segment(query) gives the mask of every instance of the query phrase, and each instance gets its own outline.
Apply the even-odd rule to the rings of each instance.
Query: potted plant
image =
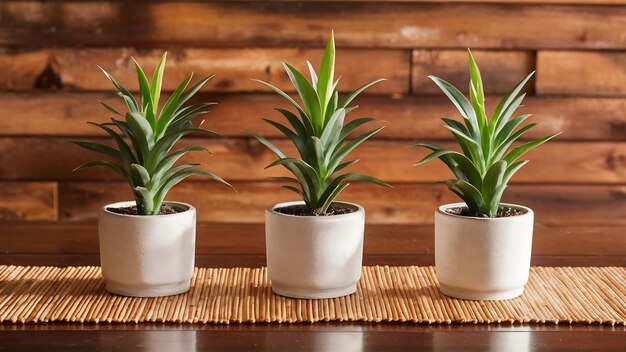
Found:
[[[486,116],[482,81],[479,70],[473,57],[469,51],[470,101],[451,84],[439,78],[429,76],[452,102],[462,116],[463,122],[443,118],[444,127],[448,129],[459,145],[461,152],[452,151],[427,143],[415,144],[428,149],[432,152],[415,165],[420,165],[438,157],[451,170],[455,178],[443,182],[448,188],[462,199],[463,203],[446,204],[438,208],[435,214],[435,266],[441,292],[452,297],[477,300],[499,300],[513,298],[522,294],[529,275],[533,226],[533,210],[520,205],[501,203],[501,198],[509,180],[528,160],[519,160],[525,153],[555,137],[557,133],[512,147],[513,143],[537,124],[530,124],[520,127],[530,114],[511,118],[526,94],[519,94],[534,72],[530,74],[512,89],[499,103],[488,120]]]
[[[106,72],[102,70],[118,91],[128,110],[123,114],[101,102],[106,109],[121,118],[112,118],[110,123],[91,123],[106,132],[113,140],[116,148],[88,141],[73,142],[89,150],[106,155],[110,160],[91,161],[79,166],[76,170],[97,166],[107,167],[122,175],[132,189],[134,200],[109,204],[101,208],[99,214],[99,239],[102,273],[108,291],[119,295],[148,297],[172,295],[186,292],[189,288],[194,266],[196,211],[192,205],[178,202],[163,202],[167,192],[176,184],[191,175],[202,175],[223,183],[227,183],[215,174],[197,169],[195,163],[176,164],[179,158],[192,151],[209,151],[202,146],[190,146],[170,152],[181,137],[190,133],[213,135],[217,133],[191,125],[193,120],[206,112],[206,108],[216,103],[185,104],[212,76],[207,77],[186,90],[192,79],[193,73],[179,85],[159,110],[159,101],[166,58],[164,53],[149,82],[139,63],[134,62],[138,78],[140,101],[136,101],[131,93]]]
[[[266,209],[266,248],[268,273],[274,293],[286,296],[300,298],[326,298],[342,296],[355,292],[361,272],[365,211],[361,206],[351,203],[334,201],[340,192],[346,188],[350,180],[364,181],[384,186],[388,184],[373,177],[351,172],[343,174],[339,172],[358,160],[342,161],[346,156],[359,145],[382,129],[381,127],[362,134],[351,140],[346,139],[358,127],[374,120],[373,118],[358,118],[344,124],[346,114],[355,107],[347,107],[357,95],[380,80],[376,80],[364,85],[340,100],[336,89],[338,81],[334,81],[335,51],[333,34],[330,39],[323,55],[318,75],[307,60],[311,81],[287,63],[283,65],[301,100],[302,106],[278,88],[266,82],[258,81],[272,89],[291,103],[295,109],[295,113],[282,109],[275,109],[287,119],[292,129],[278,122],[265,120],[286,135],[296,147],[299,157],[289,157],[265,138],[251,132],[254,137],[273,152],[279,158],[268,167],[281,165],[290,171],[294,177],[281,177],[277,179],[300,186],[285,185],[281,187],[296,193],[303,200],[272,205]]]

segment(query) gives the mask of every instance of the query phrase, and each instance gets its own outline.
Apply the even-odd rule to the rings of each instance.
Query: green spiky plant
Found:
[[[288,169],[295,177],[279,177],[280,181],[298,183],[300,188],[287,185],[281,186],[298,194],[310,210],[317,214],[325,214],[340,192],[350,184],[346,181],[355,180],[367,182],[389,187],[388,184],[376,178],[358,173],[340,173],[340,171],[359,160],[343,161],[346,156],[360,144],[381,130],[384,126],[362,134],[351,140],[346,139],[358,127],[376,119],[367,117],[355,119],[344,125],[345,115],[358,106],[347,107],[355,97],[369,87],[383,80],[379,79],[368,83],[349,94],[341,102],[336,88],[339,80],[334,81],[335,55],[334,34],[333,32],[324,52],[318,75],[309,61],[307,63],[311,77],[310,81],[301,73],[287,63],[283,65],[301,100],[302,106],[277,87],[262,81],[257,81],[267,86],[286,99],[296,110],[298,115],[283,109],[275,109],[285,117],[293,129],[275,121],[264,119],[291,140],[299,153],[300,158],[289,157],[268,140],[252,132],[249,133],[273,152],[279,159],[272,163],[267,168],[281,165]]]
[[[176,151],[170,152],[181,137],[190,133],[200,133],[211,136],[219,136],[214,132],[192,125],[192,121],[197,117],[207,112],[206,108],[217,103],[184,104],[195,95],[212,76],[207,77],[186,90],[192,79],[193,73],[181,83],[159,110],[159,102],[167,52],[162,57],[149,81],[140,65],[133,59],[138,77],[140,101],[136,101],[130,91],[123,86],[104,70],[100,68],[118,91],[118,95],[123,99],[128,111],[122,114],[103,102],[99,102],[109,111],[122,118],[112,118],[110,123],[89,123],[105,131],[114,141],[117,149],[101,144],[88,141],[75,141],[74,143],[86,149],[106,155],[113,160],[101,160],[91,161],[78,166],[75,170],[98,166],[107,167],[122,175],[131,187],[137,206],[137,210],[140,215],[153,215],[158,214],[167,192],[175,185],[193,174],[205,176],[222,183],[228,184],[221,178],[211,173],[197,169],[198,163],[176,164],[177,160],[189,152],[196,151],[210,152],[206,148],[199,146],[189,146]]]
[[[511,118],[526,96],[519,93],[535,72],[533,72],[516,85],[499,103],[489,119],[486,116],[482,80],[479,70],[470,50],[469,57],[470,85],[469,83],[470,101],[451,84],[437,77],[429,76],[450,100],[460,113],[463,119],[463,123],[446,118],[442,119],[445,127],[450,131],[462,150],[462,153],[445,149],[429,143],[419,143],[415,145],[433,151],[415,165],[420,165],[439,157],[457,178],[444,181],[448,188],[461,198],[467,206],[467,215],[495,217],[499,211],[501,198],[509,180],[528,160],[517,161],[525,153],[560,134],[560,132],[521,144],[513,148],[512,144],[526,132],[537,124],[533,123],[517,128],[531,115],[527,114]]]

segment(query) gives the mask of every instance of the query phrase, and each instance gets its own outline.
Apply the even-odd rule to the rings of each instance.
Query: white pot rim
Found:
[[[179,216],[184,216],[191,211],[195,211],[195,208],[191,205],[187,203],[174,201],[167,201],[162,203],[180,206],[186,208],[186,210],[172,214],[156,215],[137,215],[121,214],[110,211],[106,208],[117,208],[131,206],[136,205],[136,201],[121,201],[117,202],[108,204],[101,207],[101,211],[102,211],[109,215],[114,216],[129,218],[143,219],[154,218],[161,218],[166,217],[170,218]]]
[[[286,202],[283,202],[272,205],[266,208],[267,212],[278,216],[290,218],[307,219],[315,219],[315,221],[332,221],[338,219],[346,219],[346,218],[359,216],[360,213],[364,212],[364,208],[361,206],[355,203],[340,201],[332,202],[332,204],[336,204],[345,205],[351,207],[356,208],[356,211],[350,213],[344,214],[335,215],[327,216],[309,216],[293,215],[281,213],[274,210],[277,208],[285,207],[293,205],[303,205],[306,203],[303,201],[290,201]]]
[[[462,219],[469,221],[492,221],[505,221],[515,219],[521,219],[533,216],[533,212],[531,208],[525,206],[509,203],[500,203],[500,205],[524,211],[526,213],[519,215],[507,217],[497,217],[493,218],[489,217],[482,217],[466,216],[453,214],[446,212],[447,209],[459,207],[467,207],[467,204],[463,202],[459,202],[457,203],[451,203],[442,205],[438,207],[437,212],[444,216]]]

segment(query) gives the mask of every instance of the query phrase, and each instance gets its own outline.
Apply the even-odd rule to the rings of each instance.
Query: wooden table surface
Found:
[[[576,325],[439,325],[387,323],[244,324],[220,325],[146,324],[80,324],[52,323],[32,325],[0,324],[0,351],[30,351],[35,350],[58,351],[221,351],[408,351],[423,350],[446,351],[470,350],[477,351],[563,351],[575,350],[626,351],[626,326]],[[93,224],[69,225],[50,230],[41,242],[28,241],[28,233],[32,228],[0,225],[0,264],[39,265],[98,265],[97,238]],[[583,235],[602,230],[577,228],[570,238],[579,240],[566,241],[567,229],[552,229],[539,226],[536,230],[533,265],[560,266],[626,266],[623,240],[613,242],[613,248],[603,251],[611,255],[599,255],[604,240],[621,238],[620,229],[605,227],[608,238],[598,237],[582,245]],[[237,225],[207,224],[199,227],[197,266],[206,267],[262,266],[265,262],[262,225]],[[367,226],[364,265],[433,265],[431,227],[399,226]],[[554,237],[564,239],[554,242]]]

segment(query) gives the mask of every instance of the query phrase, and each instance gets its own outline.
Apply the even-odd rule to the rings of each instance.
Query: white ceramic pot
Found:
[[[304,204],[303,202],[285,202],[266,208],[266,249],[268,273],[274,292],[280,295],[297,298],[316,299],[338,297],[354,293],[361,274],[365,217],[365,211],[361,206],[351,203],[339,202],[335,203],[354,208],[354,212],[346,214],[329,216],[298,216],[282,214],[273,209],[291,205]]]
[[[106,209],[132,206],[136,202],[120,202],[107,205],[101,208],[99,216],[99,239],[102,274],[109,292],[126,296],[153,297],[179,294],[188,291],[193,273],[195,257],[195,242],[196,210],[191,205],[168,201],[169,206],[185,210],[174,214],[147,216],[123,215],[112,212]]]
[[[435,214],[435,251],[436,273],[441,292],[452,297],[474,300],[500,300],[513,298],[522,294],[529,277],[534,217],[531,208],[509,204],[502,205],[522,210],[525,214],[515,216],[498,218],[483,218],[454,215],[446,212],[446,209],[465,206],[464,202],[440,206]]]

